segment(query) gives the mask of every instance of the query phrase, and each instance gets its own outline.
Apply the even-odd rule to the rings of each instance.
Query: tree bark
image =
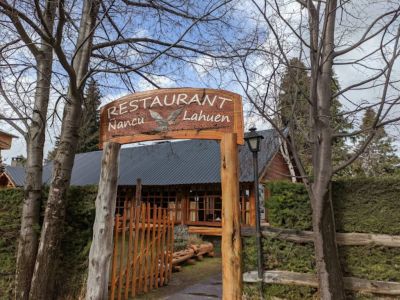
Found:
[[[313,104],[311,111],[311,123],[313,143],[313,171],[314,181],[311,187],[310,197],[312,206],[312,220],[315,241],[314,245],[319,284],[319,291],[321,299],[328,300],[338,300],[345,299],[344,284],[336,241],[336,234],[334,216],[330,192],[330,185],[332,174],[332,142],[331,113],[332,91],[331,87],[333,75],[332,68],[333,60],[335,23],[337,0],[330,0],[326,2],[323,29],[323,39],[318,43],[319,22],[316,18],[320,15],[311,16],[312,20],[312,51],[311,55],[312,61],[311,100]]]
[[[115,209],[116,205],[117,187],[119,158],[120,144],[110,142],[105,144],[103,152],[102,165],[99,186],[96,201],[96,215],[93,230],[93,239],[90,250],[89,259],[89,267],[87,283],[86,300],[97,300],[108,299],[108,290],[110,262],[113,251],[113,230]]]
[[[70,66],[63,66],[69,70],[70,80],[68,94],[69,101],[66,101],[64,109],[61,133],[59,146],[53,164],[53,175],[46,207],[44,220],[42,228],[40,242],[33,275],[32,279],[30,295],[30,299],[53,299],[53,294],[55,272],[57,268],[57,261],[67,205],[66,200],[66,193],[70,183],[71,174],[74,161],[76,148],[79,138],[79,127],[81,118],[83,97],[83,85],[81,82],[88,70],[89,62],[94,30],[99,6],[99,1],[95,0],[86,0],[83,5],[75,56],[71,71]],[[55,51],[59,57],[61,49],[55,48]]]
[[[26,137],[27,149],[26,180],[24,188],[24,198],[22,212],[16,267],[15,296],[16,299],[28,299],[37,251],[38,245],[39,225],[42,190],[43,148],[44,150],[46,123],[52,73],[53,56],[52,47],[42,39],[40,53],[36,56],[37,68],[37,78],[35,92],[34,105],[31,122]],[[57,5],[55,1],[47,1],[44,17],[47,23],[47,27],[52,29],[54,24],[54,17]]]

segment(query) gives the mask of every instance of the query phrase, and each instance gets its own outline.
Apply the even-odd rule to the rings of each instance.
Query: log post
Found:
[[[101,167],[101,171],[96,202],[96,211],[95,220],[93,228],[93,239],[90,250],[89,259],[89,269],[88,274],[86,300],[99,300],[108,299],[108,290],[110,262],[113,251],[113,228],[116,203],[117,189],[118,172],[120,144],[110,142],[106,142],[104,146]]]
[[[222,243],[221,247],[222,257],[222,273],[223,299],[227,300],[242,299],[242,281],[241,246],[240,231],[239,178],[238,155],[237,138],[235,133],[225,133],[221,141],[221,174],[222,196]]]

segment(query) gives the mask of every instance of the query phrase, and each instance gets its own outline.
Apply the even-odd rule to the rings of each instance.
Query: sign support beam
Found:
[[[221,246],[222,258],[222,276],[223,298],[225,300],[242,299],[242,262],[241,264],[242,255],[240,229],[239,179],[238,153],[237,138],[236,133],[228,133],[223,135],[220,146],[221,150],[221,174],[222,196],[222,242]]]
[[[114,216],[116,207],[117,187],[119,160],[119,156],[121,145],[113,142],[106,142],[104,145],[101,166],[101,171],[96,202],[96,215],[93,230],[93,239],[90,250],[89,257],[89,272],[87,282],[86,300],[95,300],[108,299],[108,287],[110,270],[110,263],[113,251],[113,234]]]

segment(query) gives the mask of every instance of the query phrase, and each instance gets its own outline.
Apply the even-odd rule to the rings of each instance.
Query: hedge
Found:
[[[67,194],[67,216],[65,222],[64,231],[62,234],[61,251],[59,259],[59,264],[56,279],[55,299],[78,299],[83,287],[85,283],[87,266],[87,261],[92,235],[92,229],[95,213],[95,200],[97,193],[97,187],[91,186],[84,187],[71,187]],[[0,299],[10,299],[12,294],[12,286],[14,278],[17,243],[20,226],[20,219],[23,191],[19,189],[8,189],[4,190],[0,190]],[[46,190],[43,198],[46,199]]]
[[[377,233],[400,235],[400,178],[370,178],[341,180],[332,183],[332,198],[335,214],[337,232],[354,232]],[[340,246],[339,253],[343,272],[345,276],[352,276],[371,280],[400,281],[400,249],[377,246]],[[295,184],[288,182],[272,182],[267,185],[271,195],[266,204],[269,223],[274,227],[304,230],[311,230],[311,205],[303,184]],[[308,273],[315,273],[314,249],[312,244],[298,244],[286,241],[274,239],[264,239],[264,246],[265,268]],[[317,290],[312,288],[267,284],[265,291],[266,299],[277,297],[288,299],[315,299],[317,295]],[[244,242],[244,267],[246,271],[256,269],[256,260],[254,239],[248,237]],[[374,296],[348,293],[348,299],[374,299]],[[256,286],[247,284],[244,291],[252,298],[256,293]]]
[[[382,233],[396,235],[400,235],[400,222],[398,221],[400,214],[400,177],[379,178],[372,178],[350,179],[332,182],[332,198],[334,209],[336,226],[337,232],[349,232]],[[266,206],[268,213],[268,219],[271,225],[275,227],[296,229],[303,230],[311,230],[311,208],[308,196],[304,186],[299,183],[283,182],[270,182],[267,186],[271,193],[271,197],[266,202]]]

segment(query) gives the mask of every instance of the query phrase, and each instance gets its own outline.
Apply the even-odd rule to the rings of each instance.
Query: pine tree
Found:
[[[82,117],[81,126],[79,130],[79,141],[76,153],[81,153],[93,151],[98,150],[99,138],[99,107],[101,103],[101,95],[98,86],[95,80],[91,80],[88,85],[84,101],[84,105],[82,109]],[[53,149],[49,151],[46,158],[45,163],[47,163],[54,160],[58,147],[60,138],[56,137],[55,145]]]
[[[91,80],[88,85],[84,101],[84,106],[82,109],[82,117],[81,126],[79,132],[80,139],[78,144],[76,153],[80,153],[93,151],[98,150],[99,138],[99,107],[101,103],[101,93],[95,80]]]
[[[390,174],[395,172],[395,166],[400,163],[400,159],[396,154],[396,150],[393,145],[393,140],[388,135],[383,127],[379,127],[376,131],[375,135],[373,139],[355,163],[353,167],[353,171],[356,175],[371,176],[378,176]],[[372,108],[368,108],[364,114],[360,128],[363,132],[359,138],[357,148],[363,145],[371,132],[371,128],[376,117],[376,113]]]
[[[295,58],[289,61],[289,66],[286,70],[282,79],[280,90],[281,90],[278,103],[278,108],[281,120],[282,127],[292,127],[294,133],[291,137],[297,146],[300,157],[304,164],[306,170],[310,170],[312,164],[311,157],[311,145],[308,141],[310,124],[310,105],[309,101],[310,89],[310,78],[307,72],[306,66],[299,59]],[[352,128],[352,124],[345,119],[341,114],[342,105],[338,99],[334,97],[331,112],[332,117],[331,122],[333,130],[343,132]],[[338,139],[333,142],[333,162],[337,164],[345,160],[349,152],[349,148],[346,144],[344,139]],[[334,95],[339,88],[337,79],[333,79],[331,87]]]
[[[56,138],[55,136],[55,144],[54,148],[47,153],[47,156],[45,160],[45,164],[46,164],[54,160],[58,147],[60,138],[59,137],[58,135]]]

